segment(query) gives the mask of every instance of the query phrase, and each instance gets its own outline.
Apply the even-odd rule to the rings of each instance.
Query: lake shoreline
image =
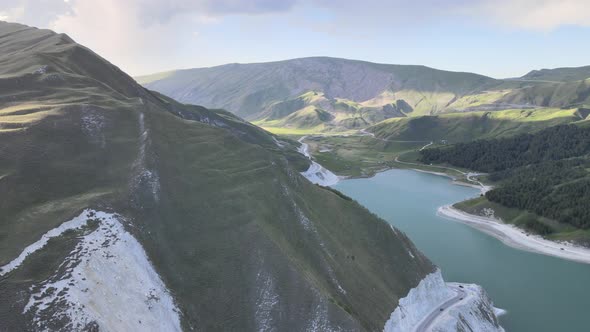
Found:
[[[430,171],[414,168],[409,168],[407,169],[412,170],[418,172],[441,176],[451,179],[452,184],[462,186],[469,187],[481,190],[483,194],[487,190],[486,188],[479,185],[458,180],[453,176],[446,173],[440,172]],[[393,169],[403,169],[401,168],[390,168]]]
[[[500,324],[508,331],[527,331],[550,332],[563,330],[563,321],[569,321],[573,331],[584,331],[590,319],[583,312],[590,304],[590,289],[584,286],[590,277],[590,265],[514,248],[475,228],[457,221],[444,219],[436,213],[439,207],[479,196],[479,190],[453,185],[449,179],[403,168],[397,171],[385,172],[372,179],[358,179],[340,182],[334,188],[362,205],[407,235],[426,256],[431,258],[443,271],[447,280],[479,284],[483,286],[494,301],[495,306],[504,309],[509,313],[500,317]]]
[[[496,238],[506,245],[511,247],[517,249],[564,259],[581,263],[590,264],[590,248],[581,247],[570,243],[558,242],[546,239],[538,235],[531,234],[513,225],[504,223],[497,219],[470,214],[453,207],[452,205],[446,205],[438,208],[437,215],[449,219],[463,223],[489,235]]]
[[[337,175],[341,180],[354,179],[365,179],[372,178],[378,175],[378,174],[392,170],[410,170],[418,172],[430,174],[445,177],[451,179],[453,184],[483,190],[481,186],[474,184],[458,180],[453,176],[446,173],[441,172],[429,171],[416,168],[391,167],[390,167],[386,167],[379,169],[375,170],[372,174],[367,174],[354,176],[342,175]]]
[[[506,245],[516,249],[555,257],[586,264],[590,264],[590,248],[581,246],[567,242],[559,242],[546,239],[539,235],[529,233],[525,230],[514,225],[508,224],[496,219],[471,214],[456,208],[452,206],[460,201],[452,204],[439,207],[437,211],[437,215],[449,219],[463,223],[491,236],[499,240]],[[382,172],[398,169],[401,170],[406,169],[422,173],[426,173],[451,179],[451,184],[479,189],[483,195],[490,186],[482,186],[457,180],[454,176],[441,172],[430,171],[414,168],[395,168],[391,167],[379,171],[371,176],[359,177],[360,178],[370,178]]]
[[[439,207],[437,211],[437,215],[450,219],[461,222],[493,237],[498,239],[506,245],[516,249],[556,257],[567,260],[574,261],[586,264],[590,264],[590,248],[566,242],[560,242],[546,239],[537,234],[527,232],[526,230],[517,226],[505,223],[500,220],[471,214],[451,206],[460,202]],[[478,184],[457,180],[456,176],[443,172],[432,171],[416,168],[387,167],[376,171],[371,175],[343,177],[339,176],[339,180],[362,178],[371,178],[382,172],[397,169],[406,169],[418,172],[441,176],[450,179],[452,184],[479,189],[482,196],[494,187],[486,185],[479,181],[469,179],[474,173],[466,173],[467,179]]]

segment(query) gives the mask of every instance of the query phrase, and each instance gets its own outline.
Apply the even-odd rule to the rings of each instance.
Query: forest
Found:
[[[420,160],[425,163],[448,164],[488,173],[488,179],[497,184],[496,188],[486,193],[487,199],[505,206],[524,210],[583,229],[590,229],[590,158],[590,129],[585,129],[572,125],[550,127],[535,134],[525,134],[503,139],[481,140],[439,148],[426,149],[421,152]],[[538,230],[543,234],[547,230]]]
[[[442,164],[446,163],[456,166],[489,173],[547,161],[563,159],[582,156],[590,153],[590,128],[581,128],[575,125],[560,125],[542,130],[533,134],[523,134],[511,137],[486,140],[480,140],[443,147],[427,149],[421,151],[420,161],[427,164]]]
[[[590,197],[590,160],[583,158],[577,158],[568,160],[550,161],[489,174],[491,180],[499,181],[501,185],[485,194],[488,200],[510,207],[523,209],[548,218],[572,225],[578,228],[590,228],[590,205],[587,201]]]

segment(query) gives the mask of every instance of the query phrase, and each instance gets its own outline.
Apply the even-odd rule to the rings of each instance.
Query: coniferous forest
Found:
[[[488,173],[488,179],[499,184],[496,188],[486,193],[486,199],[508,207],[521,209],[580,228],[590,228],[590,158],[590,130],[573,125],[550,127],[534,134],[525,134],[507,138],[488,140],[481,140],[444,147],[422,150],[420,160],[425,163],[448,164]],[[545,233],[544,229],[539,232]]]

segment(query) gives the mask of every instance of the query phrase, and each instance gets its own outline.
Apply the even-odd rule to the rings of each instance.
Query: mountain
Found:
[[[334,115],[331,119],[316,119],[326,127],[337,130],[362,127],[385,118],[409,114],[427,114],[444,109],[450,101],[496,83],[495,79],[475,74],[443,71],[421,66],[391,65],[324,57],[313,57],[266,63],[242,64],[230,64],[216,67],[182,70],[137,78],[145,86],[160,92],[182,102],[195,103],[228,110],[249,120],[268,121],[270,126],[277,117],[276,108],[281,109],[282,118],[310,106],[321,109]],[[321,98],[314,99],[304,98],[309,93],[314,93]]]
[[[182,104],[140,86],[129,76],[68,36],[17,24],[0,22],[0,298],[0,331],[48,330],[129,331],[224,330],[379,331],[396,331],[437,309],[440,302],[457,295],[443,282],[439,271],[403,234],[341,193],[312,184],[300,174],[311,163],[296,151],[299,143],[277,138],[227,112]],[[501,331],[489,300],[478,287],[472,296],[444,322],[466,329]]]
[[[590,104],[590,80],[586,80],[589,67],[554,69],[538,75],[532,72],[518,79],[498,80],[477,74],[443,71],[422,66],[377,64],[368,62],[322,57],[315,57],[265,63],[243,64],[230,64],[216,67],[180,70],[139,77],[141,84],[183,102],[201,104],[206,106],[225,109],[275,133],[306,134],[332,132],[343,132],[365,128],[387,119],[470,111],[490,111],[519,108],[524,109],[539,107],[558,108],[585,107]]]
[[[281,102],[277,102],[268,107],[263,119],[253,121],[254,124],[267,128],[274,128],[272,132],[281,133],[282,129],[292,133],[311,133],[360,129],[383,120],[394,117],[406,117],[404,112],[412,112],[411,107],[401,100],[382,106],[363,106],[362,104],[343,99],[329,99],[323,93],[315,92],[308,92],[300,96]]]
[[[549,69],[534,70],[521,77],[521,79],[526,80],[532,80],[556,82],[561,82],[582,81],[590,78],[590,66],[585,66],[583,67],[569,67]]]

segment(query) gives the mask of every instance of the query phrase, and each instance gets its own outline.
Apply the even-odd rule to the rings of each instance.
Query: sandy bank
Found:
[[[478,181],[472,180],[469,176],[467,180],[472,182],[467,182],[458,180],[453,176],[446,173],[441,172],[429,171],[421,169],[409,168],[412,170],[418,172],[436,175],[445,177],[451,179],[453,184],[478,189],[479,189],[483,195],[494,187],[485,185]],[[470,172],[470,176],[474,176]]]
[[[590,249],[567,243],[561,243],[547,240],[537,235],[529,234],[513,225],[503,223],[499,220],[487,217],[472,215],[457,209],[449,205],[439,207],[437,214],[446,218],[462,222],[494,237],[498,239],[508,246],[518,249],[574,261],[582,263],[590,264]]]

